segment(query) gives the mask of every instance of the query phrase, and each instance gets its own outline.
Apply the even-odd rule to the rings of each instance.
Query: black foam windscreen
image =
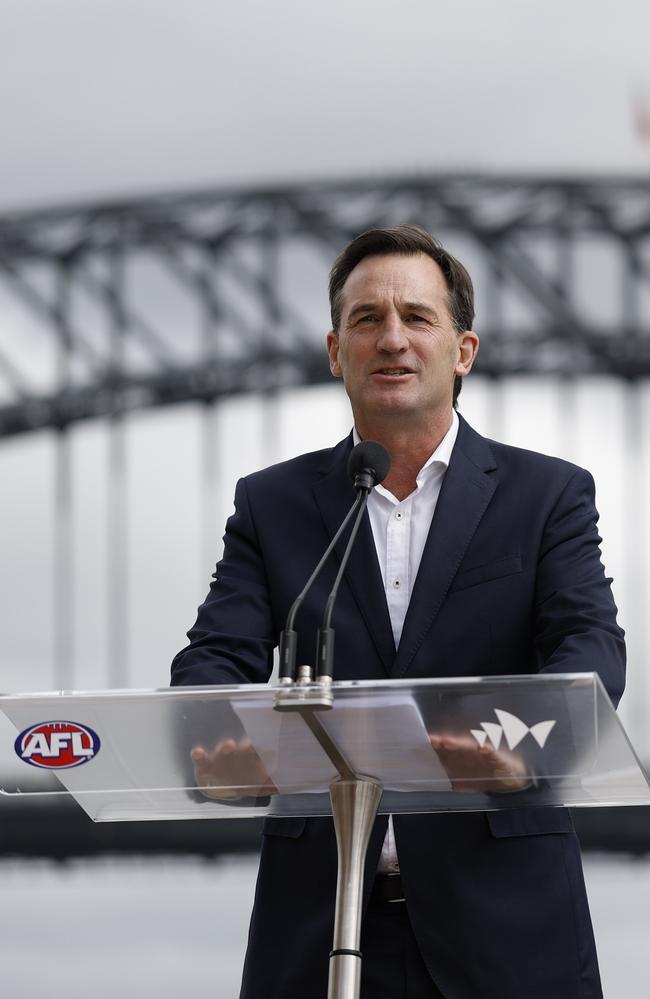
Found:
[[[367,440],[361,442],[353,448],[349,456],[347,470],[349,476],[354,483],[359,474],[366,473],[371,475],[375,485],[383,481],[390,469],[391,459],[387,449],[381,444],[374,441]]]

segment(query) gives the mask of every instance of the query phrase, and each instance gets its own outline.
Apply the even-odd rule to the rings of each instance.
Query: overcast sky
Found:
[[[650,149],[641,145],[633,123],[632,94],[650,94],[650,5],[644,0],[502,0],[444,3],[427,0],[329,0],[222,1],[211,0],[0,0],[0,209],[85,197],[237,181],[247,182],[445,168],[642,171],[650,166]]]

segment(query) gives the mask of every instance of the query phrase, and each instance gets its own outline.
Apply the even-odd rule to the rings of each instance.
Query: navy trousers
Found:
[[[402,902],[370,905],[364,917],[361,936],[362,966],[361,999],[444,999],[443,995],[435,985],[421,955],[410,924],[406,904]]]

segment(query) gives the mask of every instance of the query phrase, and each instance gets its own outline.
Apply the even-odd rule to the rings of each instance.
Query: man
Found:
[[[372,438],[384,444],[393,458],[390,473],[373,494],[334,614],[337,634],[335,678],[461,676],[597,669],[614,702],[623,688],[624,648],[609,584],[600,561],[592,478],[569,463],[484,440],[454,410],[462,378],[470,372],[478,350],[471,281],[464,267],[417,226],[402,226],[361,234],[339,256],[329,277],[333,327],[327,339],[332,374],[343,379],[354,416],[354,434],[331,450],[306,455],[247,477],[237,485],[235,512],[227,524],[224,555],[186,647],[173,662],[173,683],[263,682],[270,674],[273,650],[291,604],[353,499],[345,468],[353,440]],[[568,813],[562,809],[515,808],[505,811],[379,817],[368,850],[364,895],[362,995],[368,999],[443,997],[456,999],[597,999],[601,990],[577,842]],[[337,851],[331,819],[269,818],[266,826],[241,999],[324,999],[332,933]],[[311,662],[314,639],[335,566],[317,582],[300,613],[298,662]],[[198,780],[241,750],[231,744],[195,753]],[[460,756],[479,750],[458,745]]]

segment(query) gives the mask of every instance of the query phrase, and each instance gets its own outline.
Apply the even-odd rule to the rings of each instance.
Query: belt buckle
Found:
[[[398,880],[401,889],[401,873],[398,871],[394,872],[390,872],[385,875],[384,876],[390,881],[394,879]],[[390,898],[386,900],[388,904],[396,904],[405,902],[405,896],[401,896],[397,898]]]

